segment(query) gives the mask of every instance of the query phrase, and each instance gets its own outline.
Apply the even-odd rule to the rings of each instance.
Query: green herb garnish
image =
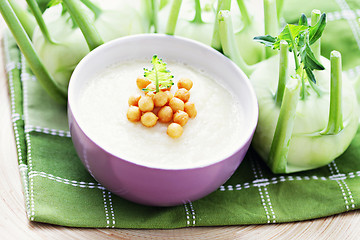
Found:
[[[152,58],[151,62],[153,65],[152,71],[146,68],[144,68],[144,77],[145,77],[155,84],[156,88],[155,92],[159,92],[162,89],[167,89],[174,85],[173,80],[174,76],[171,73],[166,67],[167,64],[161,59],[160,60],[156,54]],[[144,87],[143,91],[148,92],[154,91],[153,89],[145,88]]]

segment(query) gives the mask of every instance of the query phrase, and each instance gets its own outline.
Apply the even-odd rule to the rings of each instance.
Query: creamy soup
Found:
[[[189,168],[203,166],[220,160],[232,154],[238,147],[244,125],[242,111],[240,105],[231,93],[210,76],[200,70],[196,70],[183,63],[166,61],[168,68],[174,76],[174,85],[171,91],[173,94],[177,89],[176,84],[179,79],[185,77],[191,79],[194,84],[190,92],[190,101],[195,103],[197,114],[196,118],[190,119],[184,127],[183,135],[176,139],[170,138],[166,133],[169,123],[158,123],[152,128],[145,127],[140,122],[134,123],[129,121],[126,116],[128,108],[128,99],[130,95],[141,92],[136,86],[136,78],[143,75],[143,67],[152,68],[148,61],[125,61],[110,67],[91,79],[81,93],[80,100],[80,113],[78,119],[86,133],[97,143],[107,151],[126,160],[151,167],[171,169]]]

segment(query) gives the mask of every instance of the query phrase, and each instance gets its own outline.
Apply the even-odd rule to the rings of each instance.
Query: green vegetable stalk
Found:
[[[219,11],[222,13],[218,13],[217,23],[219,28],[218,35],[221,40],[220,45],[225,55],[236,62],[243,71],[249,76],[252,72],[254,68],[253,65],[277,53],[275,50],[270,49],[265,52],[265,49],[253,41],[254,37],[262,33],[265,28],[265,34],[277,34],[279,31],[279,25],[276,4],[276,0],[263,0],[264,8],[264,23],[255,18],[255,14],[251,15],[250,10],[245,4],[244,0],[237,0],[238,6],[241,13],[241,21],[242,25],[240,29],[236,31],[233,30],[235,29],[232,25],[232,21],[237,18],[229,11]],[[226,32],[226,36],[222,35]]]
[[[237,44],[233,34],[233,29],[230,11],[226,10],[221,10],[218,15],[219,27],[219,34],[222,45],[223,50],[222,48],[224,54],[234,61],[244,72],[246,75],[250,75],[254,70],[255,69],[251,66],[247,65],[246,63],[240,54],[238,54],[239,52]]]
[[[232,1],[226,0],[219,0],[218,3],[216,13],[218,13],[214,16],[216,16],[215,22],[212,39],[211,46],[219,51],[223,50],[222,49],[222,44],[220,39],[221,35],[219,28],[219,25],[217,24],[219,21],[219,17],[220,11],[228,10],[228,11],[230,10],[231,2]]]
[[[78,25],[82,32],[85,38],[87,43],[90,50],[90,51],[103,44],[104,42],[101,37],[93,23],[88,15],[84,14],[79,1],[75,0],[63,0],[64,5],[66,6],[70,14],[77,25]]]
[[[343,123],[342,106],[342,73],[341,58],[341,54],[336,51],[332,51],[330,56],[331,70],[331,79],[330,81],[331,85],[329,114],[329,118],[327,128],[321,134],[337,134],[344,129]]]
[[[281,106],[277,123],[274,134],[273,140],[270,149],[268,162],[272,169],[274,173],[282,173],[286,172],[287,159],[288,153],[290,149],[290,143],[295,122],[296,110],[299,99],[300,85],[298,79],[296,79],[285,86],[284,92],[284,96],[283,103]]]
[[[16,0],[8,0],[9,3],[15,14],[18,18],[19,21],[28,35],[30,39],[31,39],[33,32],[36,26],[36,22],[33,15],[21,7]]]
[[[212,40],[215,16],[215,12],[212,6],[214,1],[212,0],[172,0],[163,4],[162,8],[160,9],[158,19],[166,19],[166,21],[159,21],[159,33],[165,33],[169,35],[176,35],[193,39],[201,42],[205,44],[210,45]],[[230,0],[221,0],[218,2],[226,2],[230,5]]]

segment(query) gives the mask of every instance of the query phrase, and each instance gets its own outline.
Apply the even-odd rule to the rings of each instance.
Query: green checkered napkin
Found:
[[[18,154],[19,167],[23,183],[27,213],[29,220],[69,226],[115,228],[176,228],[180,227],[248,224],[258,224],[295,221],[323,217],[360,208],[360,131],[347,151],[339,159],[320,169],[288,175],[273,175],[254,152],[250,150],[244,161],[231,179],[213,193],[203,199],[178,206],[162,208],[139,205],[128,201],[114,195],[94,180],[85,169],[76,154],[71,140],[66,117],[66,107],[55,103],[47,96],[29,70],[14,41],[9,34],[5,34],[4,39],[8,78],[11,96],[13,125]],[[331,44],[343,52],[345,68],[350,76],[356,76],[360,62],[359,22],[354,23],[360,12],[359,2],[341,0],[323,1],[327,3],[326,8],[322,8],[319,1],[311,1],[311,5],[328,12],[329,22],[325,35],[329,35],[335,42],[324,42],[325,52],[330,52]],[[310,12],[312,8],[297,9],[291,10],[288,3],[285,17],[297,19],[299,10]],[[345,38],[346,44],[335,45],[338,37]],[[352,7],[352,17],[344,19],[349,10],[343,6]]]

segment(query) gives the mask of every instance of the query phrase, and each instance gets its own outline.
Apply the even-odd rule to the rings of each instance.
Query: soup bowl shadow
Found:
[[[89,173],[104,187],[113,193],[131,201],[142,204],[156,206],[174,206],[199,199],[215,191],[230,178],[242,161],[248,149],[255,130],[258,118],[258,106],[254,91],[246,75],[229,59],[217,51],[205,45],[195,41],[179,37],[157,34],[142,34],[125,37],[108,42],[89,53],[77,66],[70,80],[68,94],[68,118],[72,140],[78,155]],[[150,58],[154,53],[165,59],[181,61],[195,68],[202,69],[218,79],[222,85],[232,92],[240,103],[244,120],[241,124],[245,124],[240,141],[236,143],[236,150],[230,153],[225,157],[209,164],[203,164],[190,168],[178,169],[160,168],[137,164],[130,159],[126,159],[116,155],[107,150],[106,143],[95,141],[81,121],[79,99],[80,94],[87,81],[110,65],[126,60]],[[198,151],[206,151],[206,149],[198,149]]]

